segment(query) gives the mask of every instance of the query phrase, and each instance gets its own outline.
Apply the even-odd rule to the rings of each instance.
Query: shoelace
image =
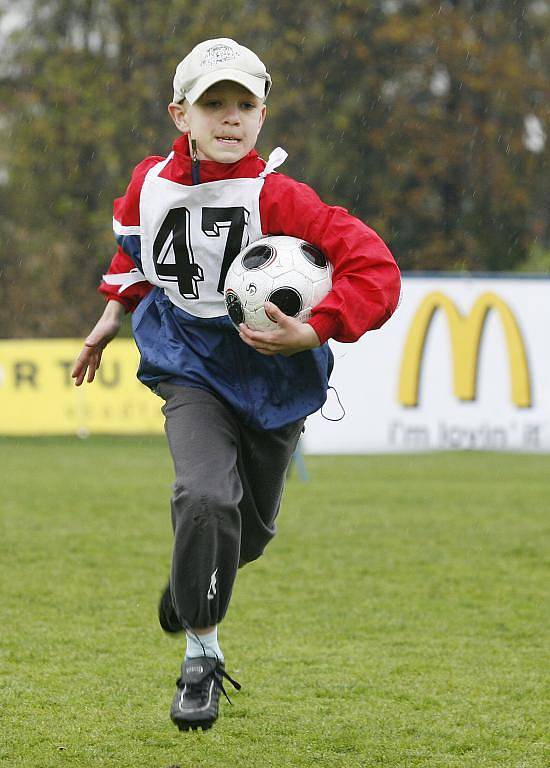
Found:
[[[232,703],[224,687],[223,682],[223,677],[225,677],[233,686],[236,690],[241,690],[241,685],[235,680],[228,675],[224,668],[219,666],[214,670],[214,674],[217,670],[220,674],[221,672],[221,677],[218,681],[221,690],[228,702],[232,705]]]
[[[192,696],[201,696],[206,685],[208,685],[210,678],[214,677],[221,691],[224,695],[228,702],[232,705],[231,700],[228,695],[223,684],[223,678],[226,678],[233,686],[237,690],[241,690],[242,685],[232,678],[219,663],[215,668],[198,683],[184,683],[181,677],[177,679],[176,684],[179,689],[185,689]]]

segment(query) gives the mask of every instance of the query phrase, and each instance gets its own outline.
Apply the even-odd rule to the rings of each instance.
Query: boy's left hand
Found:
[[[266,331],[254,331],[248,328],[244,323],[239,326],[239,335],[244,342],[260,353],[268,356],[279,354],[290,356],[296,353],[321,346],[320,341],[315,331],[311,325],[299,321],[284,314],[274,303],[266,302],[265,307],[266,313],[270,319],[277,323],[277,329]]]

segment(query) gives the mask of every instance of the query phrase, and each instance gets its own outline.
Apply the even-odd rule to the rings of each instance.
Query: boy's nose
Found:
[[[234,123],[238,123],[240,119],[239,111],[237,105],[229,106],[228,107],[225,112],[224,117],[224,122]]]

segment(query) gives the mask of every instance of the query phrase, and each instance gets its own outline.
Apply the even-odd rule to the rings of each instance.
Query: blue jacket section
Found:
[[[236,330],[228,317],[200,318],[189,314],[172,304],[160,288],[155,288],[139,304],[133,315],[134,336],[141,355],[138,378],[153,390],[163,381],[207,390],[216,394],[229,404],[247,425],[260,429],[278,429],[316,411],[325,403],[329,377],[333,366],[333,357],[327,343],[316,349],[299,353],[290,357],[261,355],[241,341]]]
[[[136,267],[142,271],[143,269],[141,259],[141,239],[139,235],[117,235],[116,240],[117,244],[122,247],[125,252],[131,257],[134,262]]]

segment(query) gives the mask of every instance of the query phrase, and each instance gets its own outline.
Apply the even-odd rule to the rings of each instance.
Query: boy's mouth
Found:
[[[220,136],[219,136],[215,138],[221,142],[225,144],[231,145],[235,145],[239,143],[240,139],[234,137]]]

